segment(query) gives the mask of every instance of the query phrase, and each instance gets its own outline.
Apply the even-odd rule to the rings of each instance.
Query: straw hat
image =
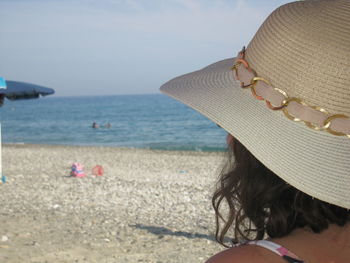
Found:
[[[279,7],[265,21],[247,47],[238,53],[237,57],[217,62],[202,69],[173,79],[163,85],[161,91],[184,103],[198,111],[225,129],[245,145],[255,157],[276,174],[293,186],[314,197],[333,204],[350,209],[350,118],[350,44],[350,0],[319,0],[294,2]]]

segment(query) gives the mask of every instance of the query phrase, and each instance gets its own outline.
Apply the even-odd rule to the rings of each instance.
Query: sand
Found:
[[[213,234],[215,229],[214,212],[211,206],[211,197],[224,157],[223,153],[180,152],[104,147],[83,147],[36,145],[4,145],[3,150],[3,172],[8,181],[0,186],[0,262],[158,262],[203,262],[210,256],[223,249],[214,240]],[[84,165],[87,176],[83,178],[68,177],[72,162],[79,162]],[[102,177],[91,176],[91,168],[96,165],[102,165],[105,171]]]

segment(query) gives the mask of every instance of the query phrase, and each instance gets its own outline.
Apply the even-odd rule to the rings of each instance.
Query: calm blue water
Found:
[[[24,143],[47,144],[76,145],[113,146],[173,150],[220,151],[225,149],[225,132],[200,114],[184,105],[164,95],[155,94],[150,95],[97,96],[93,97],[47,97],[34,100],[10,101],[6,100],[4,105],[0,110],[0,118],[2,125],[3,143]],[[109,129],[101,127],[97,129],[91,128],[93,121],[102,126],[108,122],[112,125]]]

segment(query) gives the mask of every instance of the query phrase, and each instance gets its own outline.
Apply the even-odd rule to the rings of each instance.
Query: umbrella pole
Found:
[[[1,134],[2,136],[1,125],[1,121],[0,123],[0,183],[4,182],[3,181],[2,166],[2,139]]]
[[[2,136],[1,125],[1,121],[0,124],[0,183],[3,182],[2,166],[2,139],[1,134]]]

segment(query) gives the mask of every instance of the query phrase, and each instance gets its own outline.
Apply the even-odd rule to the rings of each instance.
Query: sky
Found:
[[[57,96],[140,94],[159,93],[159,87],[168,80],[179,75],[199,69],[214,62],[234,56],[243,46],[247,45],[263,21],[276,7],[291,1],[274,0],[104,0],[0,0],[0,75],[8,80],[23,81],[54,88]]]

